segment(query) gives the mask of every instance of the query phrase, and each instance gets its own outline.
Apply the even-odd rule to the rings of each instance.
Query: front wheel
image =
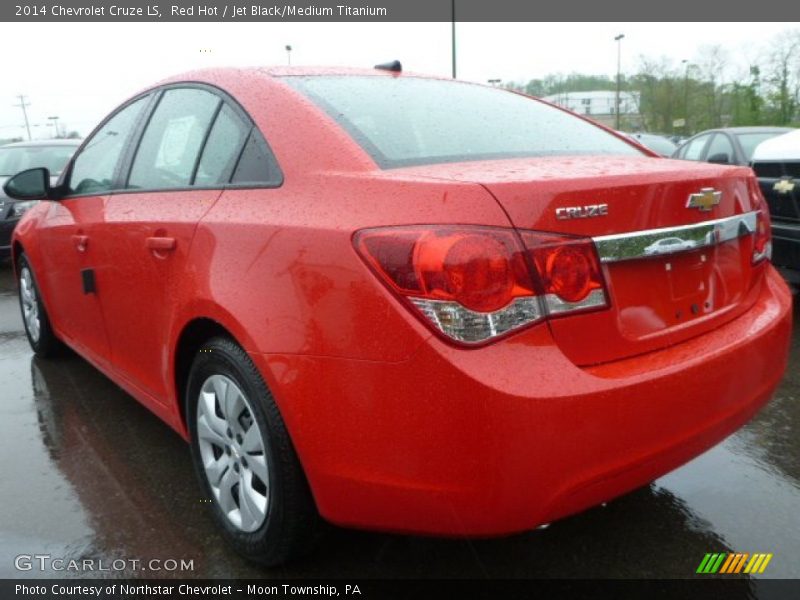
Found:
[[[43,358],[50,357],[58,353],[61,348],[61,344],[54,334],[46,311],[41,296],[32,268],[26,255],[23,253],[18,256],[18,279],[19,301],[25,331],[31,347],[36,355]]]
[[[193,462],[203,490],[212,503],[214,516],[232,545],[247,558],[268,565],[280,564],[305,553],[313,542],[318,516],[308,485],[277,407],[260,374],[246,352],[228,338],[214,338],[205,344],[198,353],[191,368],[187,387],[188,423],[190,431]]]

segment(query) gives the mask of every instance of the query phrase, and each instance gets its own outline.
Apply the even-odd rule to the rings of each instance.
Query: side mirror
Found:
[[[708,158],[707,162],[718,164],[729,164],[731,163],[729,155],[726,153],[717,153]]]
[[[52,191],[50,183],[50,174],[47,168],[33,168],[18,173],[9,179],[3,187],[5,194],[10,198],[17,200],[35,200],[50,199],[52,196]]]

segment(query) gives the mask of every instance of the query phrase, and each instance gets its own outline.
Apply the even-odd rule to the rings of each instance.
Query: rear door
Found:
[[[164,401],[169,395],[167,378],[168,336],[175,308],[174,300],[192,267],[187,261],[197,223],[218,199],[234,168],[250,129],[245,116],[211,88],[194,86],[165,88],[133,154],[123,190],[108,198],[104,222],[97,230],[98,241],[112,257],[102,299],[115,369],[151,396]]]

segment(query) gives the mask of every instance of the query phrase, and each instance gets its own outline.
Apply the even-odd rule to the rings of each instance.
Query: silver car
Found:
[[[6,180],[17,173],[32,168],[43,167],[49,170],[51,177],[51,183],[55,184],[61,172],[82,141],[74,139],[65,140],[55,139],[13,143],[0,146],[0,259],[10,257],[10,241],[13,230],[21,216],[38,201],[17,201],[7,198],[1,188]]]

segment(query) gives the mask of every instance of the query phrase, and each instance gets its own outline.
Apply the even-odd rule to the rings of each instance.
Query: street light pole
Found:
[[[452,78],[456,79],[457,75],[456,60],[456,13],[455,0],[451,0],[451,13],[452,17],[451,26],[451,41],[452,45],[451,49],[452,61]]]
[[[684,97],[684,134],[688,135],[689,130],[688,107],[688,101],[689,97],[688,90],[688,81],[689,63],[687,59],[683,59],[681,62],[685,65]]]
[[[287,53],[287,62],[288,66],[291,66],[291,56],[292,46],[287,44],[285,47],[285,49]]]
[[[624,34],[619,34],[613,38],[617,42],[618,48],[617,80],[616,85],[615,111],[616,121],[616,129],[620,130],[620,99],[621,77],[621,40],[625,37]]]
[[[54,137],[58,139],[59,138],[61,137],[59,127],[58,120],[59,122],[59,117],[57,116],[51,116],[47,118],[53,122],[54,129],[55,133]]]

